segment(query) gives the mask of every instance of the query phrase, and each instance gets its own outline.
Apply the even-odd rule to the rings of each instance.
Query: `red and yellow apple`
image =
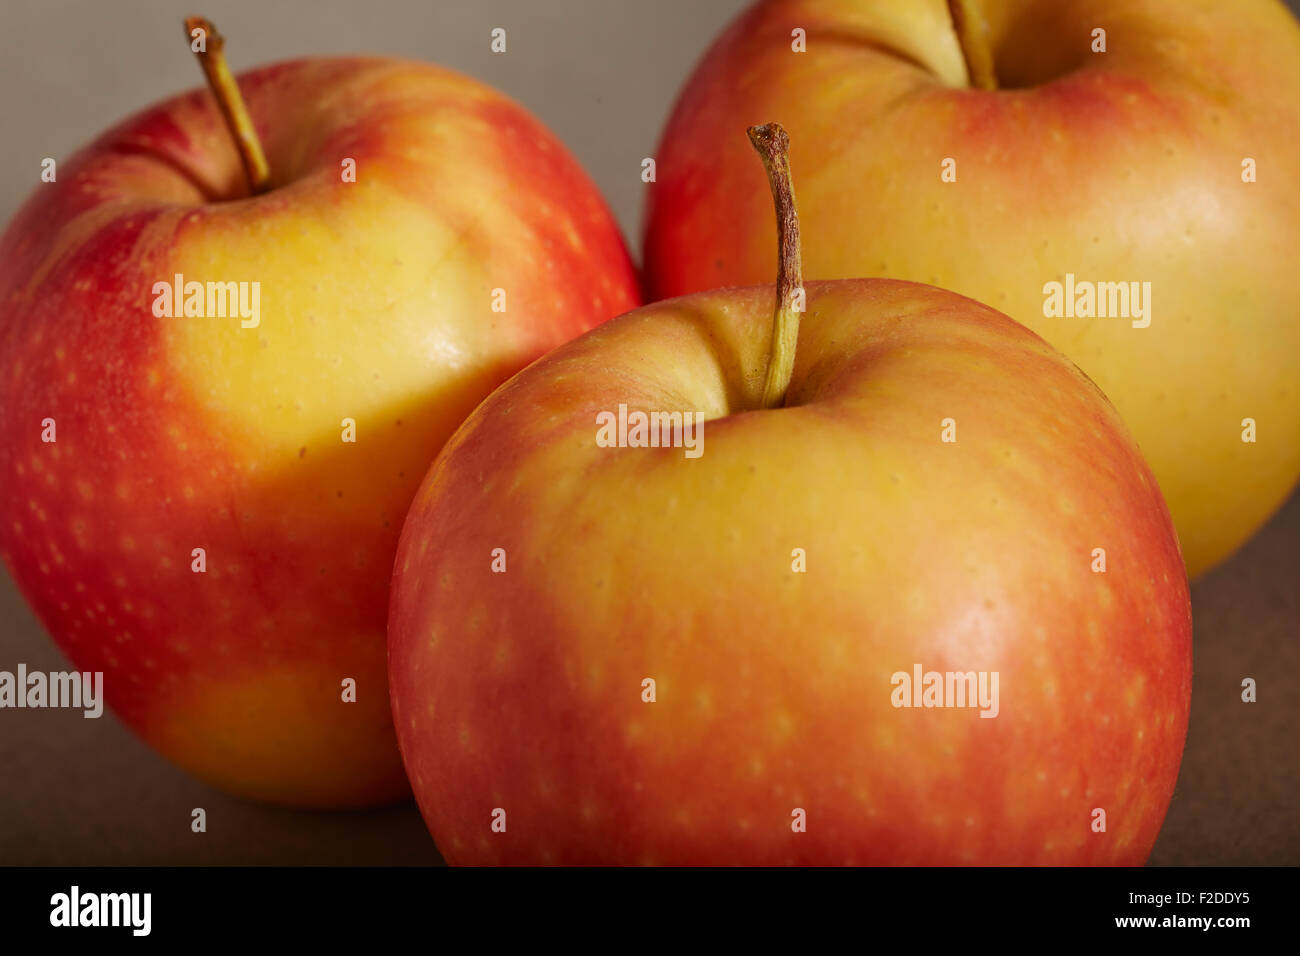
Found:
[[[682,92],[656,153],[658,182],[650,187],[645,252],[646,285],[653,298],[770,280],[770,208],[745,175],[752,159],[735,129],[767,115],[781,119],[795,140],[809,277],[888,276],[930,283],[982,300],[1032,328],[1089,374],[1117,406],[1154,471],[1174,518],[1191,575],[1232,553],[1284,500],[1300,475],[1300,289],[1294,277],[1294,241],[1300,233],[1300,28],[1278,0],[982,0],[964,37],[966,51],[989,50],[999,90],[970,89],[963,51],[944,0],[769,0],[755,4],[719,37]],[[1091,283],[1150,282],[1149,313],[1137,328],[1128,317],[1050,317],[1045,286],[1069,276]]]
[[[767,399],[786,326],[773,327],[772,285],[693,294],[632,311],[551,352],[492,393],[445,445],[417,494],[398,545],[390,610],[389,677],[399,743],[423,817],[450,864],[1143,863],[1154,842],[1175,784],[1186,730],[1191,686],[1191,622],[1187,582],[1173,526],[1155,481],[1116,411],[1085,375],[1031,332],[992,309],[947,291],[903,281],[874,279],[810,282],[787,387]],[[992,720],[967,707],[896,707],[895,674],[997,674],[1000,702]],[[631,447],[637,415],[700,414],[705,423],[695,447]],[[627,420],[627,447],[608,447],[610,417]]]
[[[391,723],[384,649],[389,576],[404,512],[431,459],[466,414],[495,386],[548,349],[638,303],[637,279],[616,226],[592,184],[562,145],[520,106],[468,78],[423,64],[379,59],[308,59],[258,69],[239,79],[271,170],[270,191],[253,196],[213,95],[201,90],[169,100],[121,123],[57,168],[57,181],[39,186],[0,240],[0,476],[0,549],[19,587],[77,668],[104,671],[107,701],[136,732],[180,766],[231,792],[286,804],[359,806],[408,793]],[[183,281],[261,283],[258,318],[157,315],[154,285]]]

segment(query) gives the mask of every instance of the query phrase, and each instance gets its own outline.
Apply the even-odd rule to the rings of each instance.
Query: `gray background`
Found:
[[[41,156],[64,157],[119,118],[202,81],[179,25],[186,14],[203,13],[224,33],[234,70],[305,54],[382,53],[440,62],[499,88],[527,106],[573,150],[606,196],[637,253],[642,195],[639,160],[651,154],[677,89],[716,32],[744,5],[742,0],[305,0],[205,0],[201,3],[129,0],[0,0],[0,222],[6,222],[36,182]],[[207,864],[426,863],[440,860],[413,804],[376,811],[299,812],[265,808],[226,797],[171,767],[132,736],[113,716],[85,721],[77,711],[0,710],[0,864]],[[1155,864],[1300,864],[1300,824],[1294,795],[1300,785],[1300,699],[1295,692],[1300,673],[1300,495],[1235,558],[1193,586],[1196,654],[1192,722],[1177,792],[1151,861]],[[0,569],[0,668],[62,669],[68,666]],[[1249,707],[1238,700],[1243,675],[1260,680],[1260,702]],[[488,32],[497,25],[508,29],[509,53],[491,55]],[[208,833],[190,833],[190,809],[202,806],[208,811]]]

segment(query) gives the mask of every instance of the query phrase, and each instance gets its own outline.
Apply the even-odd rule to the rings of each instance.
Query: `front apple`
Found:
[[[556,350],[496,390],[449,440],[416,496],[397,551],[390,618],[390,680],[398,739],[422,813],[442,853],[451,864],[1143,863],[1154,842],[1175,784],[1187,724],[1191,681],[1191,622],[1187,584],[1173,527],[1154,480],[1115,411],[1087,378],[1035,335],[993,310],[941,289],[887,279],[808,283],[783,264],[778,301],[807,304],[802,324],[783,306],[772,329],[772,286],[701,293],[637,309]],[[781,215],[783,260],[798,261],[785,214]]]
[[[271,190],[251,198],[230,136],[209,93],[182,95],[122,123],[58,168],[57,182],[39,187],[0,241],[0,469],[8,492],[0,500],[0,549],[20,588],[78,669],[104,671],[107,700],[133,729],[178,764],[231,792],[292,804],[351,805],[397,798],[407,789],[391,725],[384,652],[387,587],[401,521],[421,476],[447,436],[486,393],[533,358],[637,302],[635,274],[603,201],[566,150],[520,107],[471,80],[427,65],[374,59],[317,59],[265,67],[239,79],[271,167]]]

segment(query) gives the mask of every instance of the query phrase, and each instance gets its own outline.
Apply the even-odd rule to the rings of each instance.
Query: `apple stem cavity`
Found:
[[[184,24],[187,37],[216,99],[241,158],[251,194],[256,195],[269,191],[271,184],[270,170],[252,120],[234,77],[224,57],[224,39],[205,17],[192,16],[186,18]],[[196,30],[202,30],[203,42],[195,50]]]
[[[804,304],[799,226],[789,162],[789,135],[779,123],[749,127],[747,132],[751,142],[761,158],[768,177],[776,212],[779,251],[775,310],[770,355],[763,392],[761,408],[771,409],[783,405],[793,372],[800,317]]]
[[[998,86],[988,34],[987,24],[979,9],[979,0],[947,0],[950,16],[956,33],[971,82],[977,89],[989,91],[997,90]]]

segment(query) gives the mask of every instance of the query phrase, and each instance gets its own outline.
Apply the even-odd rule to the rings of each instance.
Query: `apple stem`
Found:
[[[988,35],[987,24],[979,9],[979,0],[947,0],[950,15],[962,52],[971,82],[978,89],[989,91],[998,90],[998,85]]]
[[[192,16],[185,19],[186,36],[193,44],[194,30],[202,30],[204,38],[203,49],[194,51],[217,102],[240,155],[251,194],[256,195],[267,191],[270,187],[270,170],[250,115],[234,78],[224,57],[224,39],[209,20],[203,17]]]
[[[788,154],[789,138],[785,129],[777,122],[748,128],[747,132],[751,142],[763,161],[775,205],[779,247],[775,310],[769,362],[766,374],[761,408],[775,408],[783,405],[793,371],[800,317],[804,302],[799,227]]]

